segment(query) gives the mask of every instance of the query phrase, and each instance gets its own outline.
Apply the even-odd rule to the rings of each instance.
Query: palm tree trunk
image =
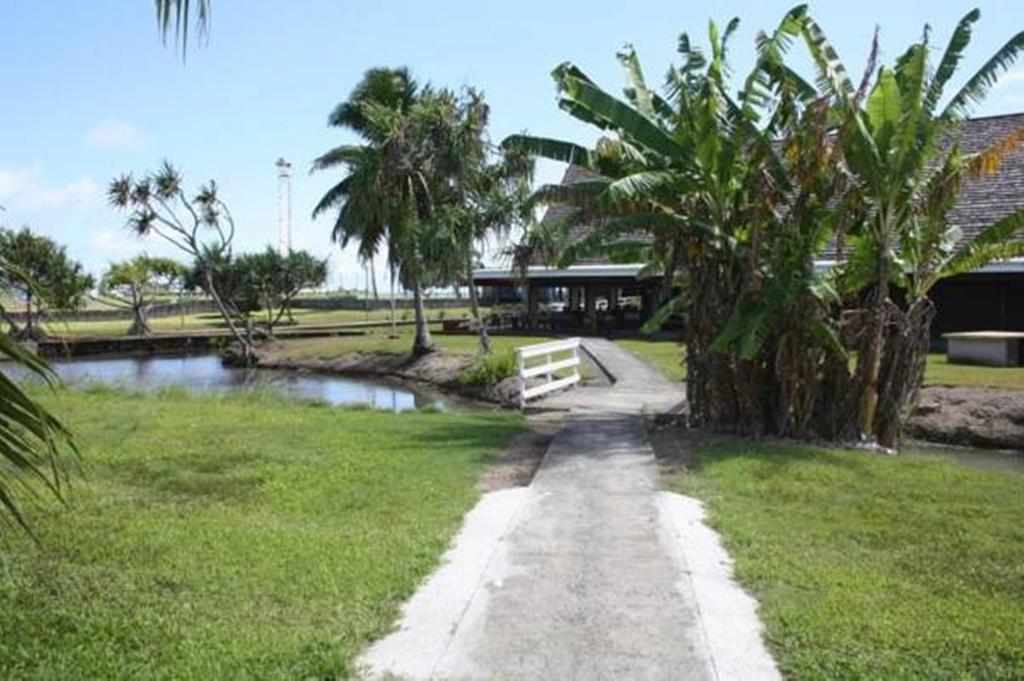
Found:
[[[478,293],[477,289],[473,280],[472,259],[467,257],[467,265],[468,281],[467,285],[471,306],[471,313],[478,330],[479,336],[481,353],[485,355],[490,355],[492,351],[491,345],[486,324],[480,312],[479,306]]]
[[[427,321],[421,285],[418,273],[412,276],[412,286],[414,298],[415,326],[415,336],[413,348],[413,355],[417,357],[433,352],[435,347]]]
[[[393,265],[390,268],[390,310],[391,338],[397,338],[396,317],[395,273]]]

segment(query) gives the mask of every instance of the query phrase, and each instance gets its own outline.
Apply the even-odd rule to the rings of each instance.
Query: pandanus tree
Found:
[[[268,246],[264,251],[237,256],[227,267],[236,281],[234,303],[237,308],[246,311],[261,310],[268,333],[273,334],[274,328],[286,314],[293,321],[291,307],[295,298],[302,290],[323,285],[327,277],[327,260],[320,259],[305,251],[293,251],[285,255]]]
[[[115,209],[128,214],[127,225],[139,238],[156,237],[173,246],[194,262],[200,275],[199,284],[215,303],[244,360],[252,361],[254,357],[254,343],[239,313],[221,293],[217,285],[216,270],[219,265],[230,262],[236,225],[227,204],[221,199],[216,183],[212,180],[199,188],[195,195],[186,195],[182,174],[166,160],[158,170],[139,178],[126,174],[112,180],[108,189],[108,200]]]
[[[127,331],[128,335],[148,335],[152,332],[149,322],[149,311],[152,306],[154,298],[159,295],[173,295],[179,291],[188,272],[187,268],[179,262],[170,258],[154,257],[143,254],[127,260],[110,264],[100,281],[99,292],[102,301],[132,312],[132,323]]]
[[[1020,213],[1013,213],[964,245],[946,219],[962,184],[989,171],[1022,140],[1017,133],[976,154],[961,154],[955,140],[958,121],[1015,59],[1024,41],[1020,34],[1011,40],[939,110],[938,105],[967,45],[977,11],[964,18],[934,71],[929,69],[927,34],[889,67],[875,69],[876,48],[862,81],[855,87],[815,21],[800,6],[787,14],[773,33],[758,35],[756,65],[733,96],[726,57],[735,20],[721,34],[713,23],[709,30],[710,53],[706,57],[684,34],[678,43],[683,64],[670,70],[663,92],[648,88],[633,50],[620,54],[628,78],[624,101],[603,91],[578,68],[565,63],[554,71],[562,109],[605,132],[593,150],[563,141],[524,136],[507,138],[504,146],[578,165],[592,173],[573,185],[540,188],[535,199],[577,207],[569,220],[599,225],[589,245],[611,244],[638,233],[650,242],[669,244],[678,257],[662,258],[661,266],[670,276],[678,265],[686,283],[681,296],[666,307],[684,312],[691,423],[747,433],[865,439],[893,446],[921,382],[930,315],[927,293],[937,280],[1022,251]],[[812,85],[787,65],[787,52],[796,39],[805,42],[818,72]],[[830,242],[840,250],[839,262],[826,274],[814,262]],[[847,368],[856,351],[856,370]]]

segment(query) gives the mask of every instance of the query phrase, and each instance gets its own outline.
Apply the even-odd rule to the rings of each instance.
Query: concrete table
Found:
[[[1000,331],[979,331],[973,332],[949,333],[944,335],[948,342],[947,356],[950,363],[965,364],[976,364],[992,366],[1019,366],[1024,355],[1020,349],[1024,341],[1024,332]]]

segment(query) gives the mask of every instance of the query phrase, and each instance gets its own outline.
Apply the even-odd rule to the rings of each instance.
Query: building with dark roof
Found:
[[[530,324],[535,325],[542,316],[541,304],[547,301],[571,324],[575,322],[593,330],[620,325],[632,326],[656,308],[659,282],[644,275],[644,263],[614,264],[604,258],[590,256],[565,269],[551,268],[536,260],[526,274],[526,292],[521,291],[523,279],[518,273],[501,269],[478,270],[473,276],[477,284],[485,287],[492,299],[526,300]],[[949,278],[938,283],[930,293],[938,311],[932,327],[935,338],[949,332],[979,330],[1024,331],[1024,258],[988,264],[975,272]],[[963,230],[961,245],[975,237],[986,227],[1024,207],[1024,150],[1022,146],[1007,154],[996,173],[966,182],[949,217],[949,222]],[[959,141],[963,154],[978,153],[1024,126],[1024,112],[966,120],[959,130]],[[570,206],[552,205],[545,214],[543,223],[565,222],[573,213]],[[586,180],[592,173],[571,165],[563,177],[564,185]],[[571,243],[583,238],[593,229],[586,225],[573,225],[567,235]],[[826,268],[836,262],[837,254],[833,244],[821,253],[819,265]],[[611,315],[623,299],[630,302],[637,315]]]

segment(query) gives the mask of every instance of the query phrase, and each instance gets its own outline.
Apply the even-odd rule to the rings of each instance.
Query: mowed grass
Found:
[[[929,354],[925,380],[925,385],[937,385],[967,387],[1024,390],[1024,367],[995,367],[955,364],[950,364],[945,354]]]
[[[929,457],[890,457],[809,446],[760,444],[729,439],[700,447],[694,473],[682,477],[681,491],[702,498],[709,507],[711,524],[721,533],[734,560],[737,575],[758,600],[769,643],[786,676],[796,679],[1019,679],[1024,677],[1024,478],[1020,473],[998,473],[965,468]]]
[[[970,365],[950,364],[945,354],[933,353],[928,356],[926,368],[925,385],[1002,389],[1024,390],[1024,367],[993,367]],[[686,371],[682,348],[675,340],[617,339],[617,344],[645,359],[662,370],[664,374],[672,380],[685,380]]]
[[[381,322],[390,320],[390,310],[329,310],[297,309],[292,312],[297,325],[315,325],[372,321]],[[105,321],[52,321],[44,325],[51,335],[70,337],[101,335],[125,335],[131,324],[131,319]],[[154,317],[149,320],[154,333],[167,333],[222,328],[225,324],[216,312],[181,316]],[[469,316],[469,308],[455,308],[443,310],[428,310],[428,316],[433,319],[441,318],[454,319]],[[395,318],[400,321],[409,321],[413,319],[413,311],[409,309],[397,309]],[[264,316],[256,312],[252,317],[256,323],[263,321]]]
[[[657,340],[644,338],[616,339],[616,344],[646,360],[661,370],[670,380],[679,381],[685,380],[686,376],[685,360],[682,347],[676,340]]]
[[[86,471],[70,490],[68,507],[30,508],[30,522],[40,540],[37,546],[18,534],[4,536],[0,565],[0,678],[117,679],[335,678],[351,675],[354,656],[366,642],[389,631],[402,603],[432,569],[476,497],[475,483],[490,456],[525,425],[519,415],[494,413],[400,413],[336,409],[260,396],[200,397],[177,391],[150,396],[130,395],[100,388],[43,398],[76,430]]]
[[[410,326],[398,328],[394,338],[389,327],[369,329],[363,335],[291,339],[281,341],[279,353],[291,359],[332,359],[356,352],[401,355],[410,354],[415,330]],[[431,336],[440,350],[451,353],[471,355],[479,352],[479,337],[474,334],[446,334],[436,333]],[[531,336],[491,335],[492,349],[495,354],[513,352],[517,347],[554,340],[546,337]],[[431,327],[435,332],[441,328],[438,324]]]

